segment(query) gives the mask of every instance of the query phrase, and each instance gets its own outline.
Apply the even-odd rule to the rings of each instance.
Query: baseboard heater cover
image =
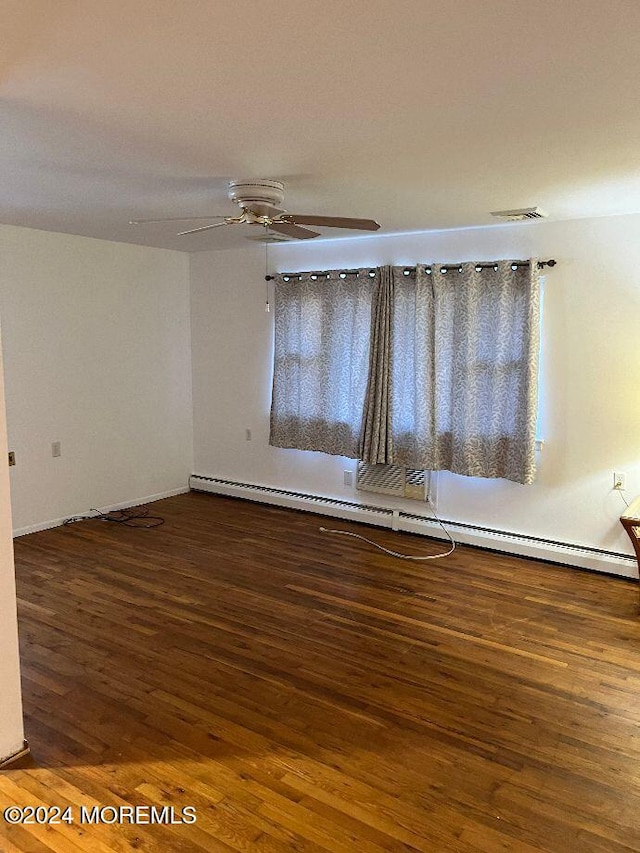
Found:
[[[190,486],[193,491],[202,491],[247,499],[274,505],[309,511],[321,514],[387,527],[393,527],[393,509],[340,500],[316,495],[285,490],[274,487],[238,482],[193,474],[190,479]]]
[[[446,535],[437,521],[433,518],[382,506],[375,506],[261,485],[239,482],[195,474],[190,477],[190,490],[236,497],[315,513],[445,540]],[[457,542],[502,552],[635,579],[639,578],[636,557],[617,552],[566,543],[453,521],[442,520]]]

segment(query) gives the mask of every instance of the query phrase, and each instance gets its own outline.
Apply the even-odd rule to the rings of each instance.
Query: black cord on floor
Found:
[[[133,507],[124,509],[111,511],[106,513],[96,509],[91,509],[91,513],[96,513],[96,515],[86,515],[70,517],[64,521],[64,525],[66,525],[85,520],[93,519],[120,524],[125,526],[145,529],[149,529],[160,526],[164,523],[164,518],[157,516],[150,516],[148,508],[142,507]]]

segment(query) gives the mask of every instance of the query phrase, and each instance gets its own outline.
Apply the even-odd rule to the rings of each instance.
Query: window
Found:
[[[525,483],[532,482],[535,471],[535,439],[539,337],[539,281],[536,261],[515,266],[510,260],[489,265],[463,264],[453,267],[382,268],[372,280],[367,270],[341,279],[338,272],[314,279],[307,275],[277,282],[275,361],[270,443],[278,446],[312,450],[429,470],[448,470],[472,476],[501,477]]]
[[[536,262],[514,269],[511,260],[491,265],[463,264],[455,268],[433,266],[428,274],[422,266],[411,276],[396,277],[394,307],[393,388],[393,425],[394,461],[400,464],[434,470],[447,470],[471,476],[505,478],[521,482],[532,482],[535,472],[535,431],[537,411],[537,377],[539,342],[539,279]]]
[[[373,295],[372,278],[364,274],[341,279],[338,274],[313,280],[307,275],[286,281],[279,277],[277,283],[275,319],[274,376],[271,415],[271,445],[318,451],[356,458],[368,374],[372,301]]]

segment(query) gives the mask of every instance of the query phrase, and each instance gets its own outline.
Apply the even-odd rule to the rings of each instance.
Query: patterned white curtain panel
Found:
[[[453,267],[432,266],[429,274],[421,265],[409,277],[396,269],[392,354],[393,394],[392,423],[394,462],[402,465],[429,470],[447,470],[474,477],[504,478],[522,483],[532,483],[535,476],[535,441],[537,414],[540,307],[539,271],[535,259],[528,265],[512,269],[512,261],[500,261],[490,268],[468,263]]]
[[[368,374],[372,308],[377,272],[371,277],[368,269],[341,278],[338,270],[312,278],[310,274],[293,277],[276,276],[274,371],[271,416],[270,443],[275,446],[319,451],[357,459],[363,408]]]
[[[469,476],[503,478],[529,484],[534,480],[540,309],[539,271],[535,258],[527,265],[514,266],[513,261],[499,261],[490,266],[465,263],[453,266],[383,267],[372,277],[368,268],[346,276],[341,271],[276,279],[275,358],[270,441],[275,446],[322,451],[375,463],[393,463],[419,469],[452,471]]]

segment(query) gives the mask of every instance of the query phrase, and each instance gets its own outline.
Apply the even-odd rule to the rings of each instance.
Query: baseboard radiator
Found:
[[[190,478],[190,490],[234,497],[272,505],[307,511],[346,520],[442,539],[447,538],[435,518],[429,516],[429,509],[426,505],[423,513],[411,513],[393,508],[343,500],[256,484],[246,483],[194,474]],[[456,542],[497,551],[630,578],[639,577],[635,557],[621,553],[565,543],[442,519]]]

